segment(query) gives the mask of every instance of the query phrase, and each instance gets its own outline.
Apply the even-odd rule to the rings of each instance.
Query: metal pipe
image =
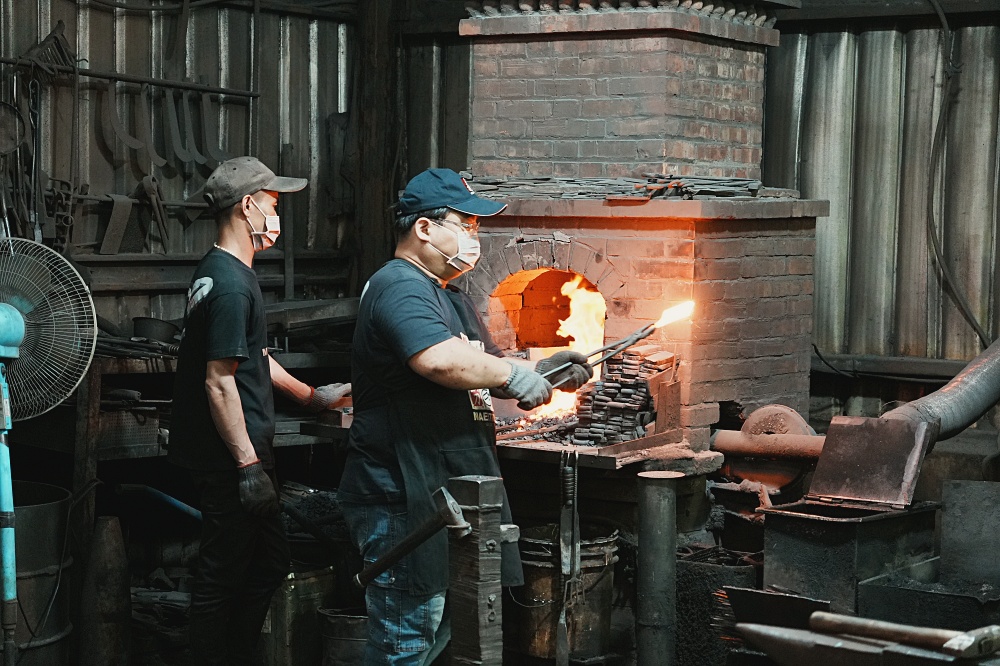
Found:
[[[939,441],[954,436],[976,421],[1000,400],[1000,339],[973,360],[953,379],[943,387],[919,399],[887,412],[882,418],[927,422],[940,421]]]
[[[198,520],[202,520],[202,515],[200,511],[155,488],[140,484],[120,484],[117,492],[122,493],[130,492],[139,493],[160,501]]]
[[[107,72],[82,68],[46,63],[46,67],[65,74],[77,74],[81,76],[112,81],[142,84],[146,84],[174,89],[198,91],[205,93],[255,98],[260,96],[260,92],[218,87],[204,84],[169,80],[128,74],[117,72]],[[0,57],[0,63],[25,67],[37,67],[37,63],[29,59]]]
[[[765,434],[753,435],[739,431],[719,430],[712,436],[711,449],[729,456],[761,457],[787,459],[817,459],[822,452],[825,439],[823,435]]]
[[[814,353],[811,358],[811,372],[816,373],[858,375],[881,375],[903,377],[911,377],[916,380],[922,378],[928,381],[940,380],[945,381],[952,379],[969,363],[963,360],[941,359],[907,356],[909,357],[882,356],[863,354],[836,354],[823,352],[821,357]]]
[[[15,516],[10,457],[7,434],[10,428],[10,416],[8,411],[4,410],[3,418],[6,427],[0,433],[0,557],[2,557],[2,610],[0,610],[0,623],[3,633],[3,658],[4,666],[12,666],[16,663],[17,647],[15,641],[15,635],[18,611],[14,518]],[[0,387],[4,404],[9,404],[9,390],[5,375],[0,380]],[[6,374],[4,366],[0,363],[0,373]]]
[[[676,641],[676,554],[677,532],[676,522],[677,506],[676,487],[678,480],[684,477],[684,473],[668,471],[651,471],[638,473],[639,483],[636,628],[637,646],[637,663],[641,666],[674,666]]]

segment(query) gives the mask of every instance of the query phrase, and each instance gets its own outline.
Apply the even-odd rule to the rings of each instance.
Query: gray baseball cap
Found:
[[[308,185],[307,179],[276,176],[274,172],[256,158],[251,156],[242,156],[227,160],[219,165],[208,178],[203,189],[203,195],[211,210],[215,212],[222,211],[236,204],[245,196],[264,190],[284,193],[300,191]]]

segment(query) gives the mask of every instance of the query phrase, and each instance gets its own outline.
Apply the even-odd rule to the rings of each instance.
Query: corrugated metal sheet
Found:
[[[975,333],[954,305],[929,252],[927,218],[930,148],[942,101],[943,60],[939,51],[940,30],[923,27],[874,30],[868,26],[834,32],[784,32],[780,46],[768,55],[764,171],[766,184],[799,189],[803,197],[831,200],[831,215],[818,223],[814,338],[821,351],[881,355],[909,355],[957,359],[973,357],[981,349]],[[1000,25],[978,25],[955,30],[955,60],[963,66],[957,77],[942,166],[933,179],[938,236],[958,290],[965,294],[977,318],[994,339],[1000,332],[1000,290],[997,286],[998,110],[1000,99]]]
[[[279,173],[309,178],[308,192],[282,201],[283,241],[300,251],[326,251],[339,245],[336,213],[344,213],[346,194],[338,169],[343,152],[332,145],[335,139],[344,142],[344,124],[331,121],[347,109],[350,69],[346,60],[354,27],[332,20],[204,5],[192,7],[186,33],[180,34],[181,20],[178,12],[135,12],[71,0],[0,0],[0,57],[19,57],[63,20],[67,39],[85,68],[174,81],[186,81],[242,91],[259,91],[259,97],[211,94],[173,89],[167,85],[116,84],[117,112],[127,130],[139,135],[140,97],[144,95],[150,106],[154,150],[168,162],[152,169],[168,201],[183,201],[195,196],[215,164],[184,163],[173,154],[165,104],[174,104],[183,134],[185,111],[189,111],[199,152],[211,152],[208,142],[228,156],[255,154]],[[132,194],[142,177],[144,155],[105,135],[107,80],[81,77],[79,137],[72,128],[73,86],[67,78],[42,87],[43,169],[54,178],[70,180],[73,174],[72,157],[79,152],[80,182],[89,184],[91,195]],[[182,312],[184,295],[172,287],[159,294],[111,295],[99,299],[99,310],[120,320],[139,315],[177,317]],[[215,228],[210,218],[189,224],[178,208],[171,208],[165,253],[184,258],[204,252],[215,238]],[[72,237],[78,245],[96,245],[102,240],[111,205],[92,203],[79,208]],[[5,74],[0,98],[9,99],[11,66],[0,65]],[[159,268],[146,267],[146,276],[154,280]],[[286,271],[292,267],[290,256],[284,262]]]

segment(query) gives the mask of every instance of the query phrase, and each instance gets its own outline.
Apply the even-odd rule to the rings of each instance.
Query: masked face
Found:
[[[267,215],[260,207],[252,197],[250,200],[253,205],[264,217],[264,228],[260,231],[256,230],[251,222],[247,219],[248,224],[255,251],[260,251],[268,249],[273,246],[280,235],[280,220],[278,215]]]
[[[453,255],[448,255],[431,243],[431,247],[445,258],[448,265],[460,272],[467,272],[473,268],[481,256],[481,248],[479,240],[466,231],[458,231],[448,227],[442,221],[432,220],[434,224],[455,235],[457,240],[457,252]]]

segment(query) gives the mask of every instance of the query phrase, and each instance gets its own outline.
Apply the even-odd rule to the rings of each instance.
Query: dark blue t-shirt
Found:
[[[419,395],[432,399],[436,393],[443,397],[454,391],[421,377],[409,367],[408,362],[415,354],[454,337],[453,327],[466,330],[479,329],[474,339],[483,340],[486,352],[498,356],[503,355],[493,342],[468,298],[458,292],[444,288],[412,264],[395,258],[374,274],[363,291],[352,346],[352,388],[354,416],[348,442],[348,456],[338,495],[344,501],[388,503],[402,501],[404,485],[392,439],[387,414],[388,399],[395,393]]]
[[[177,366],[172,407],[168,459],[181,467],[203,471],[220,471],[234,469],[236,462],[216,428],[210,412],[205,384],[207,364],[211,360],[236,359],[238,363],[235,377],[248,433],[256,453],[266,469],[274,468],[273,443],[275,429],[273,399],[269,362],[266,352],[266,315],[257,277],[253,270],[231,255],[214,248],[200,261],[192,280]]]

